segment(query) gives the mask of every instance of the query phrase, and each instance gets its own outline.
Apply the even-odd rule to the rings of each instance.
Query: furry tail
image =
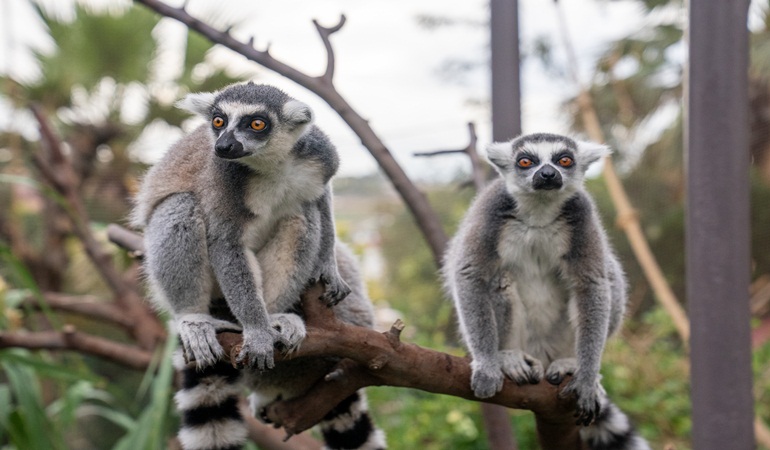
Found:
[[[325,449],[332,450],[350,449],[369,450],[380,450],[386,448],[385,433],[375,426],[368,412],[368,406],[364,391],[360,390],[344,400],[328,413],[320,424],[320,428],[325,444]]]
[[[628,417],[604,395],[600,396],[601,410],[594,423],[580,430],[581,437],[591,450],[650,450],[649,444],[638,434]]]
[[[175,365],[182,376],[182,387],[175,395],[175,400],[182,419],[178,438],[184,450],[237,450],[242,448],[247,436],[247,432],[244,421],[238,409],[238,397],[241,388],[239,370],[226,363],[221,363],[202,369],[197,369],[194,364],[185,364],[180,350],[175,356]]]

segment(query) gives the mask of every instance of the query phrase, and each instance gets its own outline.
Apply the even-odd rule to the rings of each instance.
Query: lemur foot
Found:
[[[253,417],[254,417],[261,421],[262,423],[271,424],[273,423],[269,418],[267,414],[267,405],[273,402],[281,399],[280,394],[275,400],[268,400],[256,393],[252,392],[248,397],[249,407]]]
[[[299,349],[301,343],[306,336],[306,330],[304,322],[298,315],[289,313],[279,313],[270,315],[270,320],[271,326],[276,332],[274,344],[279,350],[286,354],[290,354]]]
[[[597,418],[600,412],[601,406],[599,398],[604,391],[596,378],[590,379],[586,379],[582,377],[580,371],[576,370],[570,382],[559,392],[559,398],[565,398],[571,395],[577,395],[577,403],[575,415],[577,425],[588,426]]]
[[[543,377],[544,372],[542,363],[537,359],[520,350],[503,350],[499,352],[499,357],[501,361],[502,371],[505,375],[514,381],[519,385],[528,384],[537,384]]]
[[[573,375],[577,369],[577,362],[576,358],[563,358],[555,360],[551,363],[546,371],[545,378],[550,384],[557,385],[561,384],[565,377],[569,375]]]
[[[243,334],[243,342],[241,350],[236,359],[236,362],[240,368],[244,366],[261,370],[272,369],[274,366],[274,337],[276,333],[272,328],[263,329],[262,328],[245,328]]]
[[[241,330],[238,326],[229,322],[217,319],[207,314],[184,314],[175,319],[175,323],[182,346],[185,362],[194,362],[199,369],[211,366],[224,356],[224,351],[216,338],[217,331],[236,331]]]
[[[351,293],[351,289],[335,270],[333,274],[322,273],[318,279],[325,285],[325,290],[321,298],[329,307],[336,305],[347,297]]]
[[[502,389],[504,380],[504,376],[499,361],[482,361],[472,360],[471,365],[472,372],[471,379],[471,387],[476,397],[481,399],[491,397]]]

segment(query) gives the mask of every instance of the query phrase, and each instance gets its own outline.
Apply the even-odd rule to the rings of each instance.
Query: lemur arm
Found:
[[[209,255],[214,274],[230,309],[243,328],[243,347],[236,362],[263,370],[274,367],[273,354],[274,333],[271,328],[261,289],[261,273],[256,258],[241,242],[234,230],[228,230],[221,233],[210,233]]]
[[[589,199],[581,195],[571,200],[565,208],[572,235],[572,245],[564,260],[566,274],[570,279],[573,289],[572,301],[576,303],[578,315],[576,328],[576,353],[578,369],[568,386],[564,389],[563,394],[575,392],[578,396],[578,406],[579,420],[588,425],[599,412],[598,394],[601,359],[608,332],[610,318],[611,296],[606,267],[598,220]]]
[[[326,288],[322,298],[331,306],[340,302],[351,292],[350,288],[340,275],[337,264],[335,248],[335,244],[336,236],[333,213],[332,195],[330,186],[328,183],[325,188],[323,196],[317,201],[319,211],[321,230],[321,237],[319,251],[319,271],[318,275],[320,279],[324,284]]]

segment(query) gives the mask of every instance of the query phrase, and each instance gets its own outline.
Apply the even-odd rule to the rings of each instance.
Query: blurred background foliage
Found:
[[[178,136],[187,116],[172,108],[173,101],[189,91],[212,90],[259,73],[230,73],[210,59],[210,42],[188,33],[182,69],[170,72],[158,64],[163,48],[154,36],[161,25],[157,17],[140,7],[93,8],[79,4],[71,16],[53,14],[39,2],[29,2],[45,25],[57,49],[37,54],[42,74],[33,80],[1,76],[0,107],[18,120],[3,121],[0,127],[0,303],[3,331],[60,329],[64,323],[114,339],[119,332],[113,326],[46,310],[42,315],[23,306],[27,298],[51,291],[106,297],[110,295],[69,228],[54,197],[37,184],[29,155],[41,144],[27,107],[34,102],[43,108],[66,140],[95,229],[101,232],[109,222],[123,222],[137,178],[147,167],[131,145],[146,138],[147,129]],[[609,45],[595,63],[590,88],[603,126],[652,248],[677,296],[684,300],[684,198],[682,100],[684,6],[680,0],[638,1],[648,18],[648,27]],[[145,375],[83,354],[0,350],[0,446],[5,449],[103,449],[166,448],[177,421],[171,402],[170,345],[157,351],[156,363]],[[383,330],[399,316],[407,322],[404,339],[439,350],[461,355],[451,303],[444,297],[433,258],[409,215],[385,179],[377,175],[335,180],[338,232],[360,255]],[[654,448],[689,449],[690,413],[687,354],[666,314],[657,305],[625,239],[617,227],[609,196],[601,178],[588,181],[630,280],[629,320],[625,328],[608,344],[603,369],[605,387],[613,399],[632,416]],[[751,39],[752,222],[753,280],[752,310],[756,327],[770,321],[770,50],[770,3],[762,1],[752,12],[755,16]],[[487,449],[478,404],[450,397],[385,387],[370,389],[370,402],[392,448]],[[468,173],[458,173],[454,183],[422,185],[451,235],[475,192],[467,186]],[[755,346],[756,416],[770,422],[770,343]],[[550,57],[557,38],[540,38],[532,58],[547,66],[558,83],[568,71]],[[521,449],[535,448],[534,422],[528,412],[510,411]],[[564,102],[573,133],[583,131],[574,99]],[[132,271],[132,260],[107,243],[119,268]],[[227,20],[213,11],[210,16],[214,24]],[[459,64],[480,71],[478,63]]]

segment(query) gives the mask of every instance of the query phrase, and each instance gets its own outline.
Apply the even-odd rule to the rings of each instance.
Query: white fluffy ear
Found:
[[[210,113],[210,110],[216,98],[216,92],[207,92],[205,93],[197,93],[189,94],[175,104],[176,107],[204,117],[208,117]]]
[[[513,163],[513,158],[512,145],[510,141],[506,142],[496,143],[489,144],[486,148],[487,158],[490,162],[497,170],[502,171],[509,169]]]
[[[612,150],[609,146],[586,141],[577,141],[578,156],[583,163],[585,168],[603,157],[611,154]]]
[[[292,124],[296,126],[308,124],[315,118],[310,107],[304,103],[297,100],[289,100],[283,107],[283,113],[288,123]]]

